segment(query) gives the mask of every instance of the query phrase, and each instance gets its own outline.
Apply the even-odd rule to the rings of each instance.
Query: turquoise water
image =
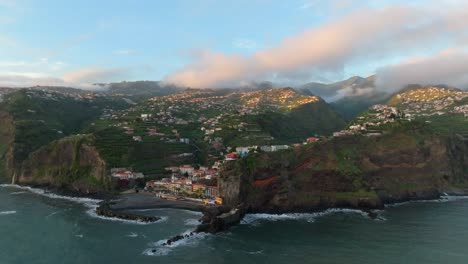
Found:
[[[323,214],[288,215],[276,217],[265,215],[249,215],[241,225],[232,228],[229,232],[216,235],[200,235],[183,241],[172,247],[162,247],[160,242],[172,236],[192,230],[200,214],[187,211],[164,209],[144,211],[144,214],[160,216],[165,219],[158,223],[144,225],[97,218],[91,211],[95,203],[91,200],[73,201],[46,197],[26,190],[10,187],[0,187],[0,263],[227,263],[468,263],[468,198],[445,202],[418,202],[392,207],[380,212],[378,220],[371,220],[358,211],[334,212]]]

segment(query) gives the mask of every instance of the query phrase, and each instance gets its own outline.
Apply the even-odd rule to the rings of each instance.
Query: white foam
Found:
[[[201,212],[189,210],[184,209],[172,208],[151,208],[147,209],[134,209],[130,211],[140,212],[157,211],[161,211],[174,210],[186,212],[186,213],[198,216],[203,216],[203,213]]]
[[[103,220],[112,221],[130,224],[144,225],[148,225],[157,223],[161,223],[167,221],[168,217],[166,216],[162,216],[160,220],[153,222],[146,222],[138,220],[130,220],[113,217],[102,216],[97,214],[96,209],[99,205],[96,205],[91,208],[86,211],[86,212],[89,216]]]
[[[45,196],[52,199],[59,199],[71,201],[84,204],[85,203],[92,203],[96,204],[102,201],[102,200],[80,197],[73,197],[55,194],[50,192],[48,192],[42,189],[29,187],[30,186],[24,186],[9,184],[1,184],[0,187],[8,187],[20,189],[29,191],[30,192],[40,195]]]
[[[444,195],[437,199],[423,200],[415,200],[402,202],[390,204],[386,204],[385,207],[396,207],[413,203],[438,203],[451,202],[466,199],[468,199],[468,196],[458,196]]]
[[[16,211],[0,211],[0,215],[7,215],[16,214]]]
[[[85,212],[91,217],[110,221],[114,221],[132,224],[137,224],[144,225],[163,222],[167,220],[167,218],[163,217],[159,221],[153,222],[146,222],[135,220],[127,220],[118,218],[101,216],[96,213],[96,209],[102,201],[97,199],[78,197],[73,197],[61,195],[56,194],[48,192],[42,189],[29,187],[30,186],[23,186],[11,184],[0,184],[0,187],[11,188],[15,188],[25,190],[30,192],[36,194],[47,197],[53,199],[58,199],[65,200],[81,204],[89,209]]]
[[[252,255],[256,255],[263,254],[263,251],[265,250],[260,250],[256,251],[250,251],[245,253]]]
[[[295,220],[300,220],[310,222],[314,222],[318,216],[319,217],[331,214],[340,213],[350,213],[359,214],[366,217],[369,216],[365,212],[355,209],[329,209],[322,212],[310,213],[297,213],[275,214],[248,214],[242,219],[241,224],[254,224],[252,225],[258,224],[258,222],[263,220],[268,221],[274,221]]]
[[[46,216],[46,218],[48,218],[52,216],[61,212],[62,211],[57,211],[53,212]]]
[[[17,195],[27,193],[26,191],[17,191],[19,192],[13,192],[9,194],[11,195]]]
[[[186,236],[184,235],[189,235],[189,237],[181,239],[172,243],[169,245],[164,245],[168,239],[163,239],[151,244],[152,248],[147,248],[149,249],[144,250],[142,254],[149,256],[164,256],[169,254],[173,250],[178,247],[183,246],[196,246],[200,240],[201,240],[211,235],[204,233],[194,233],[190,237],[190,233],[194,230],[189,230],[180,235]]]
[[[198,226],[200,223],[199,219],[186,219],[184,222],[186,226]]]
[[[129,233],[131,234],[126,235],[126,237],[129,237],[134,238],[138,237],[138,234],[134,232]]]

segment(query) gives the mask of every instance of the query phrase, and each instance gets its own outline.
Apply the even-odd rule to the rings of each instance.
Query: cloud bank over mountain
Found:
[[[79,88],[84,89],[98,89],[94,84],[105,81],[109,82],[122,80],[130,77],[129,69],[123,68],[108,68],[90,67],[68,72],[60,77],[51,77],[44,75],[33,73],[11,72],[7,74],[0,74],[0,87],[29,87],[38,85],[41,86],[62,86]]]
[[[379,9],[360,9],[338,19],[287,38],[277,45],[254,53],[250,55],[230,54],[213,51],[206,51],[198,53],[191,64],[187,65],[181,70],[167,76],[165,81],[180,85],[195,87],[206,87],[235,86],[245,81],[264,80],[293,83],[310,80],[317,76],[331,73],[342,72],[346,65],[357,63],[368,63],[373,60],[377,60],[394,56],[411,56],[421,50],[432,51],[460,45],[461,41],[468,36],[468,30],[464,19],[468,14],[468,5],[463,3],[442,9],[436,5],[418,6],[390,6]],[[397,66],[393,66],[392,77],[399,78]],[[387,72],[389,68],[379,70],[380,75]],[[386,77],[381,79],[380,84],[390,80]],[[402,81],[409,78],[405,75],[401,75]],[[419,63],[431,63],[431,59]],[[441,76],[451,77],[450,73]],[[456,58],[448,56],[447,60]],[[436,79],[441,81],[445,79]]]
[[[0,28],[2,14],[15,18],[0,35],[0,86],[21,87],[39,85],[54,85],[93,88],[93,83],[106,83],[127,80],[158,80],[186,87],[207,88],[284,86],[298,87],[311,82],[331,83],[357,75],[366,76],[377,74],[377,87],[382,91],[394,91],[410,83],[435,84],[446,84],[463,88],[468,87],[467,69],[468,33],[466,22],[468,15],[468,0],[416,0],[412,1],[394,0],[305,0],[292,3],[276,0],[267,5],[254,1],[233,1],[229,5],[212,1],[201,4],[197,1],[190,2],[179,9],[171,2],[149,2],[143,5],[131,5],[133,9],[111,6],[110,11],[116,19],[102,18],[97,21],[81,15],[73,18],[88,26],[72,28],[70,24],[56,25],[51,21],[40,20],[41,5],[29,2],[5,1],[0,0],[3,10],[0,14]],[[323,93],[330,97],[373,93],[373,87],[354,88],[343,85],[343,89]],[[78,1],[57,9],[55,19],[60,21],[73,15],[71,6],[94,12],[87,5]],[[155,16],[147,6],[159,7],[163,5],[167,7],[167,16]],[[193,23],[192,15],[203,20],[203,27]],[[39,29],[48,29],[47,34],[31,34]],[[245,12],[244,20],[237,17],[238,12]],[[200,14],[193,14],[194,5],[200,10]],[[20,10],[34,11],[25,16]],[[92,5],[102,5],[109,8],[104,2]],[[259,12],[266,13],[260,20]],[[126,16],[133,23],[127,23]],[[176,22],[171,18],[180,17]]]
[[[462,89],[468,89],[468,52],[456,49],[449,49],[441,52],[432,56],[420,57],[409,59],[399,64],[387,66],[382,68],[377,71],[377,87],[392,89],[397,89],[409,84],[435,85],[440,84],[448,85]]]

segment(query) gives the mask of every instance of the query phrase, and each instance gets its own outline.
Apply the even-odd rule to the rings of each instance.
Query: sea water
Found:
[[[149,224],[98,217],[93,211],[99,201],[91,199],[79,199],[48,194],[40,190],[3,185],[0,188],[0,263],[190,263],[405,263],[468,263],[468,199],[461,198],[401,204],[379,211],[377,219],[371,219],[359,210],[330,210],[321,213],[273,215],[261,214],[246,216],[241,224],[216,235],[200,234],[167,246],[162,245],[169,237],[184,233],[190,233],[198,223],[201,213],[170,209],[142,210],[137,213],[162,217],[161,221]]]

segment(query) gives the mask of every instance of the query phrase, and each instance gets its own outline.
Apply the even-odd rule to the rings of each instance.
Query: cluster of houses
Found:
[[[412,90],[396,96],[401,102],[402,105],[405,109],[405,113],[413,115],[425,116],[442,115],[449,113],[455,113],[468,114],[465,105],[452,107],[455,103],[460,101],[468,97],[468,92],[459,91],[437,87],[433,87],[429,88]]]
[[[236,160],[240,158],[248,156],[250,153],[262,151],[263,152],[274,152],[282,150],[286,150],[295,147],[297,147],[319,141],[320,139],[316,137],[308,137],[302,144],[282,145],[267,145],[259,146],[255,145],[251,146],[241,146],[234,149],[230,147],[227,147],[227,152],[228,152],[225,156],[225,160],[228,161]]]
[[[215,198],[219,195],[218,192],[217,186],[211,186],[199,181],[203,179],[208,180],[216,180],[218,176],[218,170],[213,167],[209,168],[205,166],[202,166],[197,169],[190,165],[183,165],[179,166],[175,166],[164,168],[171,173],[171,178],[164,178],[160,180],[154,180],[146,182],[146,187],[147,189],[156,193],[163,193],[180,196],[186,196],[196,198]],[[219,167],[219,163],[217,167]]]
[[[357,118],[355,122],[346,129],[333,133],[333,137],[338,137],[351,135],[362,134],[368,136],[378,136],[383,133],[377,128],[384,124],[395,122],[396,120],[405,118],[410,121],[412,117],[410,114],[405,114],[396,108],[391,106],[378,104],[371,107],[369,112]]]
[[[245,105],[252,108],[265,107],[276,109],[283,108],[289,109],[297,107],[297,106],[313,102],[317,102],[319,99],[318,97],[314,96],[301,95],[297,93],[292,89],[288,88],[282,89],[271,89],[255,91],[243,92],[239,92],[240,98],[243,100]]]
[[[465,116],[463,117],[468,117],[468,105],[464,105],[460,106],[456,106],[453,111],[454,111],[454,113],[462,114]]]
[[[208,180],[216,178],[218,175],[218,169],[216,168],[209,168],[206,166],[201,166],[197,169],[191,165],[179,165],[181,166],[176,166],[166,167],[165,170],[170,172],[171,173],[171,177],[172,179],[176,179],[182,177],[187,177],[191,179],[189,180],[196,181],[197,181],[201,179],[206,179]]]
[[[185,177],[183,177],[175,180],[171,179],[165,178],[161,180],[154,180],[146,182],[146,189],[160,195],[161,194],[167,194],[171,195],[198,198],[206,198],[215,199],[219,194],[217,186],[209,186],[205,184],[201,183],[195,183]]]
[[[287,145],[266,145],[260,146],[255,145],[251,146],[245,146],[235,147],[237,148],[233,149],[230,147],[227,148],[228,153],[229,152],[226,156],[226,160],[232,159],[234,157],[244,157],[249,155],[249,153],[259,151],[259,150],[265,152],[273,152],[281,150],[285,150],[291,148],[291,146]],[[234,155],[231,154],[236,154]]]

